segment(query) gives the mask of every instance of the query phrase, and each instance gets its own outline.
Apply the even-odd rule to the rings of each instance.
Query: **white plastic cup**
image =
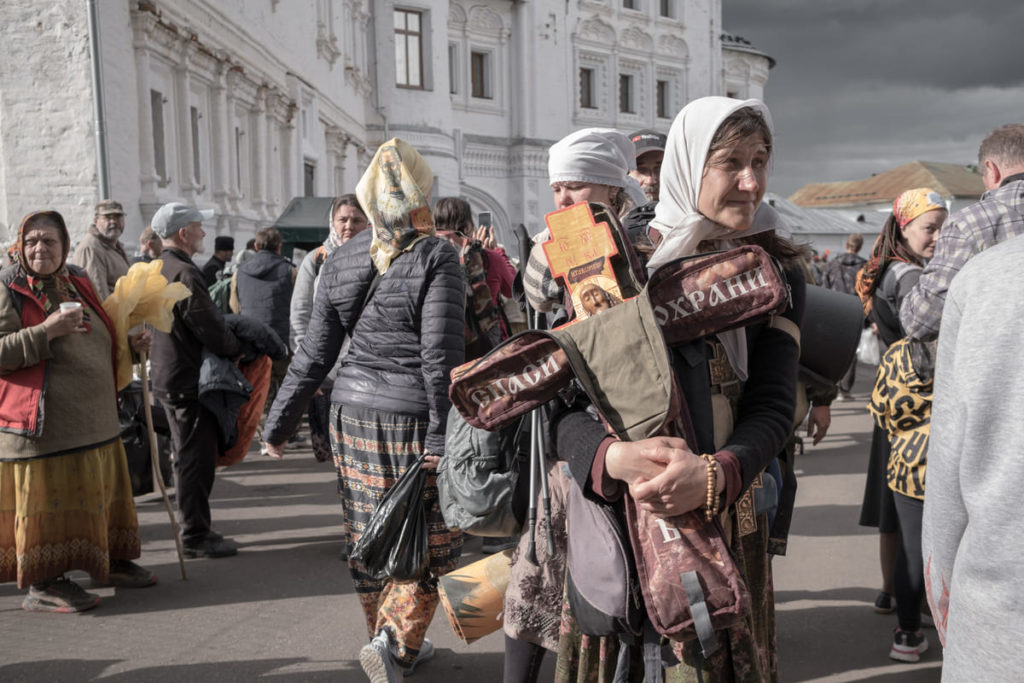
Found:
[[[75,301],[69,301],[60,303],[59,308],[62,313],[67,311],[80,310],[82,309],[82,303]]]

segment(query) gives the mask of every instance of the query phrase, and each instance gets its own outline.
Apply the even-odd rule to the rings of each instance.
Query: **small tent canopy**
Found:
[[[308,252],[319,246],[328,236],[330,220],[329,213],[334,197],[294,197],[275,222],[273,226],[281,232],[283,238],[282,255],[290,259],[296,247]]]

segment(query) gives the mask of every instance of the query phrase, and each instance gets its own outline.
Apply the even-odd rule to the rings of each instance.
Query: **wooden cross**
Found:
[[[561,279],[571,298],[577,319],[583,319],[623,301],[622,295],[609,258],[619,253],[607,222],[596,223],[588,203],[582,202],[569,207],[547,214],[545,218],[551,237],[542,246],[553,277]]]

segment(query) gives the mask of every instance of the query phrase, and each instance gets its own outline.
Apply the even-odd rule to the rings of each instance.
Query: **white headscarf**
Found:
[[[723,249],[731,246],[730,237],[747,236],[774,229],[779,222],[779,215],[769,206],[763,203],[755,214],[752,226],[739,234],[704,217],[698,210],[698,199],[709,148],[713,137],[724,120],[741,108],[750,107],[762,113],[769,129],[773,130],[770,112],[761,100],[753,99],[743,100],[713,96],[694,100],[681,110],[675,119],[668,135],[661,171],[660,200],[650,227],[661,233],[663,238],[648,262],[648,268],[652,270],[675,259],[694,254],[699,243],[705,240],[719,240]],[[746,335],[741,329],[717,335],[725,348],[733,369],[741,380],[747,380]]]
[[[569,134],[549,148],[549,183],[564,182],[586,182],[623,188],[635,205],[639,206],[647,202],[640,184],[627,173],[636,169],[635,146],[629,137],[614,129],[600,128],[585,128]]]

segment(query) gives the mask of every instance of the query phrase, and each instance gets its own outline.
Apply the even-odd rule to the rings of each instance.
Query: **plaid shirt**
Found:
[[[954,277],[971,257],[1016,235],[1024,234],[1024,174],[1011,176],[1002,186],[983,195],[980,201],[964,208],[952,215],[942,227],[933,257],[924,270],[917,285],[903,300],[900,311],[900,319],[907,336],[912,339],[928,340],[937,336],[947,291]]]

